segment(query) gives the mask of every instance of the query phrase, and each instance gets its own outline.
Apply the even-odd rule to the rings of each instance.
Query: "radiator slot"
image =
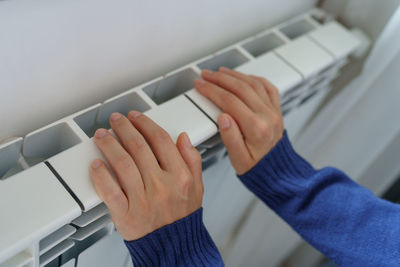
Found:
[[[39,242],[39,255],[42,255],[66,239],[74,233],[76,232],[76,228],[73,228],[75,227],[69,225],[65,225],[56,231],[46,237]]]
[[[244,45],[241,46],[252,55],[255,57],[258,57],[276,48],[285,43],[276,33],[271,32],[269,34],[259,37],[244,44]]]
[[[47,159],[78,144],[82,141],[80,139],[78,136],[65,121],[39,130],[29,134],[25,137],[23,145],[23,154],[26,158],[26,160],[30,166],[34,165]]]
[[[83,214],[74,220],[73,219],[72,224],[77,226],[80,227],[85,227],[89,225],[91,223],[95,221],[105,215],[108,214],[108,210],[104,203],[101,204],[88,211],[83,213]]]
[[[296,98],[306,91],[309,86],[308,85],[303,83],[304,84],[299,84],[299,85],[291,89],[284,94],[281,99],[281,105],[285,105],[286,104],[292,100]]]
[[[301,94],[294,96],[288,97],[285,101],[281,103],[282,110],[286,112],[284,113],[287,114],[292,108],[296,107],[299,102],[300,97],[304,92],[301,93]]]
[[[203,171],[207,169],[218,162],[221,157],[221,153],[224,149],[224,145],[221,138],[220,134],[218,133],[213,136],[200,144],[195,148],[200,152],[202,159],[202,167]]]
[[[74,227],[68,224],[67,226],[76,230],[71,235],[69,231],[67,238],[66,235],[62,235],[65,239],[46,252],[42,255],[40,257],[41,266],[46,265],[46,267],[59,266],[59,264],[63,264],[73,259],[78,258],[80,253],[92,245],[105,236],[110,234],[112,230],[111,224],[112,226],[111,220],[109,215],[105,215],[95,220],[88,224],[83,227]],[[54,233],[61,232],[64,226]],[[41,241],[41,242],[47,239],[47,237]]]
[[[104,215],[104,216],[100,218],[86,226],[78,229],[74,234],[70,236],[70,238],[76,240],[81,241],[87,238],[91,235],[98,231],[106,226],[111,223],[111,217],[108,215]]]
[[[66,253],[62,254],[59,261],[63,264],[71,260],[72,259],[78,259],[79,262],[79,255],[85,250],[93,245],[100,240],[111,233],[109,228],[102,228],[102,229],[85,239],[81,241],[76,241],[75,239],[75,246],[71,249],[66,252]]]
[[[71,248],[75,245],[74,241],[68,239],[63,241],[44,254],[40,256],[39,261],[40,262],[39,265],[40,267],[44,266],[52,261]]]
[[[158,80],[143,88],[143,91],[158,105],[163,103],[193,88],[194,86],[194,80],[199,77],[194,70],[190,68],[187,68],[176,73],[171,74],[160,80]]]
[[[220,152],[224,149],[224,145],[221,141],[221,143],[219,143],[215,146],[206,150],[202,155],[202,161],[204,162],[208,160],[219,153]]]
[[[128,115],[129,111],[134,110],[141,112],[145,112],[151,108],[149,104],[141,97],[139,95],[137,91],[131,91],[133,92],[115,97],[104,102],[102,106],[100,106],[96,121],[96,129],[100,128],[104,128],[108,129],[111,128],[109,122],[109,118],[112,113],[118,112],[126,116]]]
[[[305,34],[315,29],[315,26],[309,21],[305,18],[298,20],[290,23],[278,29],[285,35],[285,36],[292,40]]]
[[[132,91],[127,94],[124,94],[110,99],[104,102],[100,107],[96,107],[73,118],[78,125],[86,134],[88,137],[92,137],[97,129],[101,128],[110,129],[111,127],[109,122],[109,118],[112,113],[118,112],[126,116],[128,115],[129,111],[134,110],[141,112],[145,112],[151,108],[149,104],[139,95],[137,91]]]
[[[221,139],[221,138],[220,134],[216,134],[199,145],[195,148],[200,152],[202,159],[202,167],[203,171],[207,169],[218,162],[220,158],[221,154],[220,152],[224,150],[224,145]]]
[[[204,171],[206,170],[215,164],[219,163],[218,162],[218,157],[216,156],[212,156],[214,157],[209,158],[206,160],[202,161],[202,170]]]
[[[99,228],[99,229],[88,236],[81,240],[74,240],[75,244],[72,248],[61,255],[59,261],[62,265],[63,264],[71,260],[71,259],[75,259],[79,258],[79,254],[91,246],[104,237],[108,235],[113,231],[112,225],[113,224],[109,223],[103,227]]]
[[[214,147],[218,145],[222,142],[220,134],[217,134],[212,137],[208,139],[202,143],[197,147],[200,150],[205,149],[209,149]]]
[[[233,69],[243,64],[248,61],[247,57],[242,54],[238,49],[233,49],[226,51],[216,55],[196,65],[201,69],[208,69],[213,71],[217,71],[220,67],[226,67],[232,69]]]
[[[73,118],[73,119],[78,126],[83,130],[88,137],[92,137],[94,134],[97,128],[96,127],[96,120],[98,112],[100,107],[98,106],[97,106],[93,108]]]
[[[299,106],[306,104],[309,100],[310,100],[319,92],[321,91],[319,90],[315,90],[313,91],[310,93],[309,93],[304,97],[302,99],[299,104]]]
[[[17,139],[13,140],[2,145],[0,145],[0,180],[5,179],[23,170],[25,168],[21,162],[22,154],[21,156],[22,141],[22,137]]]

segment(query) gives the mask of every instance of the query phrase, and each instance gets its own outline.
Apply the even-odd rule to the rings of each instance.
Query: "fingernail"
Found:
[[[185,148],[190,149],[194,146],[192,145],[190,140],[186,132],[183,134],[183,139]]]
[[[197,78],[196,80],[195,78],[195,83],[200,86],[202,86],[206,84],[206,82],[202,79]]]
[[[206,69],[205,69],[201,72],[206,75],[210,75],[214,72],[213,71]]]
[[[229,128],[231,124],[230,120],[227,116],[223,115],[221,115],[218,120],[218,124],[220,129],[223,130],[225,130]]]
[[[97,169],[98,168],[102,165],[102,161],[99,159],[97,159],[93,161],[91,165],[93,169]]]
[[[140,112],[136,111],[132,110],[134,111],[130,111],[128,115],[129,117],[129,118],[133,119],[138,117],[142,114]]]
[[[98,129],[95,134],[95,137],[99,139],[104,137],[110,133],[105,129]]]
[[[226,67],[223,67],[223,66],[218,69],[221,71],[229,71],[230,69]]]
[[[115,121],[121,118],[123,116],[119,113],[112,113],[110,117],[111,121]]]

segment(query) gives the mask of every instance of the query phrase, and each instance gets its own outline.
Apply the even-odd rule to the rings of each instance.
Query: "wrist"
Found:
[[[132,241],[124,241],[131,254],[134,266],[144,266],[148,265],[159,266],[173,266],[179,263],[182,265],[205,265],[209,266],[221,264],[222,260],[215,245],[205,227],[202,220],[202,207],[188,216],[176,221],[157,230],[139,239]]]
[[[307,177],[309,177],[316,172],[311,165],[295,152],[285,130],[279,142],[272,148],[270,152],[263,157],[254,167],[244,174],[238,176],[239,178],[249,190],[255,193],[260,198],[269,205],[273,207],[279,198],[280,202],[286,198],[289,198],[306,188],[308,183]]]

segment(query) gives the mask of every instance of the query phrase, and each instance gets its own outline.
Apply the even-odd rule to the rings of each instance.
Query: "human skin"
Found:
[[[136,111],[130,111],[128,118],[118,113],[112,114],[110,118],[111,127],[119,140],[112,136],[109,131],[102,129],[97,130],[94,139],[96,144],[106,159],[111,169],[100,159],[94,160],[90,168],[90,173],[95,188],[98,194],[110,210],[110,214],[117,229],[123,238],[128,241],[138,239],[164,226],[189,215],[201,207],[203,192],[203,186],[201,176],[201,158],[199,152],[192,146],[186,132],[179,135],[176,146],[166,131],[153,122],[150,118]],[[115,173],[116,180],[112,177],[111,170]]]
[[[187,216],[201,207],[204,189],[202,182],[201,157],[198,151],[192,146],[186,133],[181,133],[175,145],[168,133],[146,116],[136,111],[131,111],[126,117],[118,113],[113,113],[110,118],[110,124],[116,138],[107,129],[98,129],[93,139],[109,164],[100,159],[94,160],[90,167],[91,179],[98,194],[110,210],[110,214],[117,229],[126,241],[136,240],[162,227]],[[196,79],[195,86],[198,91],[217,105],[223,112],[218,119],[220,133],[229,155],[232,164],[239,175],[246,173],[274,147],[283,135],[283,122],[278,89],[264,78],[245,74],[225,68],[221,68],[216,72],[202,70],[202,79]]]
[[[219,116],[218,121],[221,136],[229,155],[232,165],[240,176],[248,171],[258,163],[278,142],[282,138],[284,129],[278,89],[265,78],[244,74],[237,71],[222,67],[216,72],[205,70],[202,71],[202,78],[195,81],[196,90],[216,104],[224,113]]]

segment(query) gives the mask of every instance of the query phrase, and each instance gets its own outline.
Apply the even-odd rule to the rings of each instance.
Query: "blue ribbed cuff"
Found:
[[[282,138],[272,150],[266,155],[250,170],[246,173],[238,177],[246,187],[256,195],[269,206],[275,210],[287,200],[294,197],[299,194],[308,187],[310,182],[307,178],[311,176],[316,172],[311,165],[295,152],[288,138],[286,131],[285,131]]]
[[[205,227],[202,220],[202,207],[188,216],[181,219],[171,224],[165,226],[135,241],[124,241],[131,255],[133,263],[135,267],[142,266],[224,266],[223,262],[218,250]]]

